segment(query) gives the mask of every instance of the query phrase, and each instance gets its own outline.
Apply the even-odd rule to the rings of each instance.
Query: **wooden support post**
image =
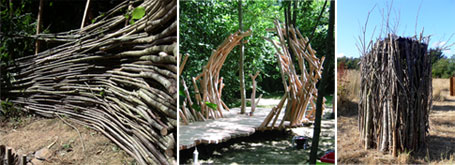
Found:
[[[6,165],[13,165],[13,159],[14,161],[12,153],[12,149],[11,147],[7,147],[5,157],[6,161]]]
[[[86,19],[87,12],[89,7],[90,1],[91,0],[87,0],[87,1],[84,12],[82,21],[81,26],[80,30],[81,29],[82,30],[84,26]]]
[[[21,158],[21,165],[26,165],[27,163],[26,154],[23,154]]]
[[[255,101],[256,89],[257,82],[255,80],[257,76],[258,76],[260,72],[258,70],[254,76],[250,74],[249,76],[251,77],[252,81],[252,87],[251,102],[251,107],[250,116],[252,116],[255,110],[256,105]]]
[[[453,76],[451,77],[450,78],[450,96],[455,96],[455,77]]]
[[[181,75],[185,65],[189,57],[189,56],[190,55],[186,54],[185,53],[184,58],[180,65],[179,70],[179,77]]]
[[[37,22],[36,27],[36,34],[39,34],[41,32],[42,18],[43,6],[44,0],[40,0],[38,14]],[[37,40],[35,42],[35,54],[38,54],[39,52],[40,42],[41,41]]]
[[[182,120],[183,121],[185,125],[188,125],[188,121],[185,115],[182,111],[184,111],[184,107],[180,107],[183,109],[179,110],[179,115]]]

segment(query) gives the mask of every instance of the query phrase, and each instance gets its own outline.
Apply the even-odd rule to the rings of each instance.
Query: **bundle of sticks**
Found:
[[[223,110],[230,110],[221,98],[222,94],[222,90],[224,86],[223,79],[220,75],[221,69],[226,59],[233,48],[241,42],[244,37],[251,35],[251,30],[250,30],[246,32],[237,32],[229,36],[224,40],[222,44],[218,46],[216,50],[212,54],[209,59],[206,65],[203,69],[202,73],[197,76],[192,78],[194,88],[196,97],[196,104],[201,109],[195,110],[190,106],[192,109],[190,114],[187,110],[183,110],[184,113],[181,115],[183,120],[187,120],[191,117],[198,121],[207,119],[211,118],[212,119],[223,117]],[[185,83],[183,83],[185,89],[187,89]],[[200,115],[196,112],[196,111],[200,111]],[[188,94],[187,93],[187,98],[190,98]]]
[[[432,97],[431,56],[427,54],[427,44],[423,37],[417,38],[403,38],[390,34],[387,38],[377,41],[369,51],[361,57],[361,85],[359,107],[359,128],[365,148],[376,148],[381,151],[391,151],[394,156],[397,156],[398,152],[409,151],[416,151],[423,148],[426,143],[425,139],[429,128],[428,116],[432,101]]]
[[[305,118],[313,119],[313,114],[315,111],[315,101],[317,97],[317,90],[316,85],[320,78],[321,80],[322,67],[325,57],[320,59],[315,56],[316,51],[312,49],[307,38],[302,36],[299,30],[298,30],[293,27],[287,27],[290,33],[286,33],[286,29],[282,27],[279,21],[275,19],[275,32],[277,33],[279,41],[277,41],[267,38],[265,38],[273,44],[277,52],[276,57],[277,57],[285,93],[278,105],[273,108],[260,126],[260,129],[270,128],[274,128],[277,120],[287,99],[287,103],[284,115],[278,127],[280,128],[284,127],[284,121],[288,121],[290,122],[289,126],[296,126],[302,124]],[[298,59],[298,66],[300,70],[300,74],[297,73],[290,51]],[[313,105],[311,109],[307,111],[307,108],[309,104]],[[286,42],[286,38],[288,38],[289,43]]]
[[[75,122],[88,126],[101,132],[125,151],[136,159],[138,164],[175,164],[177,113],[176,109],[177,95],[177,68],[176,64],[177,38],[177,2],[173,0],[156,1],[152,0],[138,0],[136,1],[125,1],[99,17],[95,23],[78,30],[56,34],[62,38],[66,38],[60,46],[32,55],[17,59],[3,71],[12,73],[13,79],[2,79],[2,96],[7,96],[12,103],[26,111],[32,112],[47,117],[65,116]],[[146,14],[133,24],[125,24],[131,17],[125,17],[133,12],[127,8],[144,8]],[[41,39],[46,40],[46,35],[39,35]]]
[[[202,115],[201,111],[195,110],[195,107],[192,105],[195,105],[190,96],[190,94],[184,78],[182,77],[179,79],[181,80],[181,84],[180,89],[183,89],[183,93],[184,94],[180,93],[180,110],[179,108],[180,123],[187,125],[191,122],[198,121],[205,121],[205,117]],[[181,62],[180,61],[179,71],[179,75],[180,77],[188,60],[189,56],[188,54],[185,54]]]

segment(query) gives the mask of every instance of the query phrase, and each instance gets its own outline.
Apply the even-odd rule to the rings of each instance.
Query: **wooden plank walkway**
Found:
[[[224,118],[213,120],[208,120],[204,122],[195,122],[188,125],[179,124],[179,149],[181,150],[193,147],[202,143],[207,144],[215,144],[219,143],[224,142],[232,138],[247,136],[253,134],[263,121],[267,115],[268,115],[272,108],[264,108],[256,107],[256,109],[253,116],[243,115],[239,114],[241,108],[232,108],[229,112],[225,111],[223,112]],[[282,111],[277,121],[277,126],[281,121],[282,115],[284,115],[284,111]],[[246,112],[250,112],[250,107],[246,107]]]

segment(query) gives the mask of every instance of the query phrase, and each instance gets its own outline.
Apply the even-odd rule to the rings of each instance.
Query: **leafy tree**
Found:
[[[7,66],[12,65],[14,59],[25,56],[26,55],[33,54],[34,48],[34,40],[25,36],[35,33],[35,20],[33,16],[30,12],[30,6],[31,1],[23,1],[21,5],[14,4],[6,0],[1,0],[1,14],[0,56],[1,78],[2,82],[0,83],[2,88],[9,85],[12,79],[11,73],[5,72]],[[3,95],[1,100],[4,100]]]
[[[445,57],[441,49],[436,48],[431,48],[429,51],[430,56],[431,54],[431,63],[432,65],[436,63],[439,60]]]
[[[323,99],[324,97],[329,95],[331,92],[329,87],[335,84],[330,80],[334,76],[332,71],[327,69],[334,65],[334,40],[335,12],[335,1],[330,1],[329,8],[329,15],[330,13],[327,37],[326,39],[327,49],[328,62],[323,64],[324,68],[322,75],[322,79],[318,85],[318,94],[316,104],[316,111],[313,135],[312,144],[309,163],[312,164],[316,164],[316,160],[318,156],[317,153],[321,128],[322,109]],[[326,0],[322,10],[324,10],[327,3]]]
[[[432,66],[432,76],[435,78],[450,78],[451,76],[455,76],[455,55],[452,56],[452,57],[448,59],[444,57],[435,62]]]
[[[360,58],[348,57],[341,57],[337,58],[337,66],[339,67],[340,64],[343,63],[345,67],[345,69],[359,69],[359,66]]]
[[[190,56],[182,76],[184,79],[189,80],[200,73],[205,65],[212,51],[230,34],[239,30],[238,17],[238,1],[194,1],[181,1],[180,6],[180,54],[190,54]],[[244,30],[251,29],[253,33],[251,36],[244,39],[249,41],[245,44],[245,59],[244,63],[245,75],[253,74],[260,69],[261,73],[256,80],[258,83],[258,92],[269,93],[274,93],[283,91],[281,83],[281,78],[273,45],[262,38],[265,37],[273,37],[273,33],[266,30],[274,27],[273,20],[277,18],[283,23],[284,22],[284,12],[283,3],[286,1],[261,1],[245,0],[242,4],[242,11],[243,15],[242,22]],[[222,68],[221,75],[224,79],[225,87],[223,90],[223,100],[232,107],[240,97],[239,87],[240,85],[238,67],[239,54],[238,49],[233,49]],[[317,1],[299,1],[296,5],[296,24],[298,29],[305,35],[310,37],[311,33],[316,25],[316,20],[322,8],[323,2]],[[328,12],[324,12],[311,42],[313,48],[317,50],[317,57],[326,56],[326,58],[334,58],[329,56],[326,43],[328,25]],[[246,76],[245,83],[247,97],[251,91],[251,80]],[[333,64],[324,69],[332,70],[331,74],[334,74]],[[188,86],[192,89],[192,84]],[[334,80],[333,76],[330,77]]]

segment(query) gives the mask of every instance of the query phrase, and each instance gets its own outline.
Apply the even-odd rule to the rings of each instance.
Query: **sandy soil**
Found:
[[[398,157],[394,158],[387,153],[382,153],[372,149],[366,150],[363,147],[360,141],[360,136],[357,123],[357,101],[344,101],[342,106],[338,106],[337,126],[338,130],[337,136],[338,152],[338,163],[369,163],[418,163],[455,164],[455,97],[449,96],[448,89],[449,80],[441,79],[433,79],[433,96],[437,95],[438,100],[434,99],[433,106],[430,115],[430,131],[428,137],[428,147],[427,151],[422,151],[418,153],[401,153]]]
[[[67,119],[63,119],[74,126],[80,131],[83,143],[85,147],[85,151],[84,151],[80,140],[79,135],[75,129],[64,123],[60,118],[52,119],[45,119],[37,117],[23,117],[20,122],[6,122],[0,123],[0,144],[13,148],[17,153],[30,155],[40,150],[46,150],[46,154],[42,155],[46,158],[44,161],[37,161],[37,164],[129,164],[134,162],[134,159],[125,153],[102,134],[83,126],[73,123]]]

